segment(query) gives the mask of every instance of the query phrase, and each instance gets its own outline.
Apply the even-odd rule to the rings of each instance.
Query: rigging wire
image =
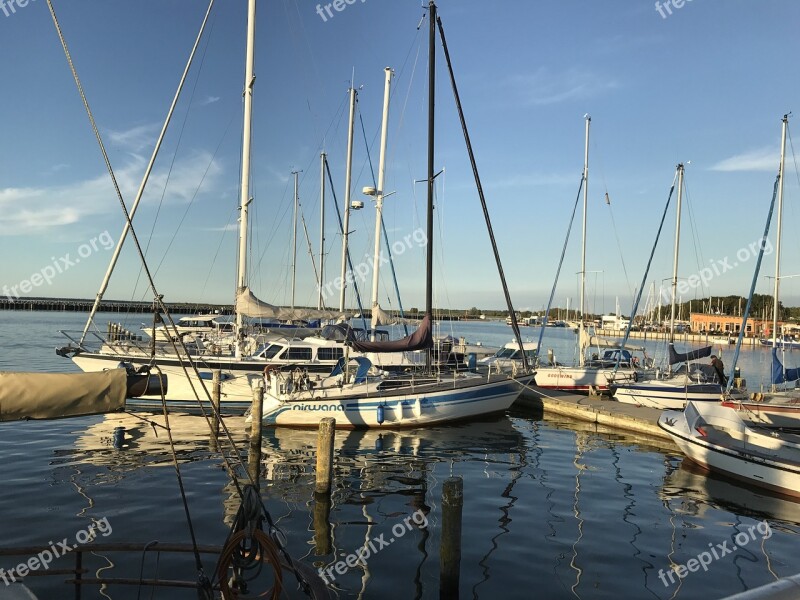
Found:
[[[608,206],[608,210],[611,221],[614,234],[620,257],[622,267],[627,287],[631,294],[632,298],[635,294],[635,290],[631,286],[630,280],[625,261],[625,255],[623,251],[620,237],[617,229],[607,184],[603,165],[602,156],[597,150],[597,143],[593,142],[594,149],[599,165],[600,175],[603,183],[605,204]]]
[[[181,336],[177,335],[177,328],[167,307],[157,289],[151,272],[147,264],[144,252],[133,224],[104,144],[73,61],[51,0],[46,0],[48,8],[70,69],[99,147],[107,170],[111,179],[133,243],[135,247],[154,298],[154,308],[164,313],[177,338],[177,342],[170,336],[170,342],[193,394],[197,400],[200,411],[205,419],[213,436],[217,437],[210,419],[188,370],[184,358],[190,355]],[[204,381],[201,377],[196,363],[189,362],[193,373],[202,388],[216,418],[232,449],[237,448],[229,430],[213,402]],[[259,495],[259,500],[270,528],[270,532],[282,555],[292,564],[284,544],[280,542],[279,535],[280,531],[274,523],[262,499]],[[220,455],[230,473],[240,499],[244,501],[245,496],[229,458],[224,451],[220,451]],[[193,535],[193,548],[198,566],[198,581],[202,584],[208,580],[203,570],[196,542]],[[238,462],[252,484],[254,484],[238,450],[235,455]],[[205,17],[209,14],[215,2],[211,0]],[[187,509],[187,520],[191,529],[191,517]],[[301,576],[296,572],[298,582],[302,585]],[[151,364],[150,368],[158,369],[157,365]]]
[[[549,323],[550,312],[557,288],[558,281],[565,256],[574,220],[577,210],[585,180],[585,173],[582,172],[579,187],[571,216],[569,222],[566,236],[564,242],[560,259],[548,302],[545,311],[545,321],[540,329],[538,342],[535,351],[536,360],[538,361],[546,324]]]
[[[684,199],[690,218],[690,229],[692,236],[693,245],[695,256],[695,261],[698,272],[702,269],[702,265],[705,261],[703,254],[700,235],[694,215],[693,206],[689,194],[688,185],[684,178]],[[709,289],[704,278],[700,279],[704,298],[707,293]]]
[[[620,347],[624,348],[627,344],[634,321],[643,292],[652,262],[660,237],[678,177],[682,165],[679,165],[674,176],[672,183],[657,232],[643,276],[631,312],[630,319],[626,328]],[[615,377],[619,368],[621,359],[622,353],[618,353],[612,377]]]

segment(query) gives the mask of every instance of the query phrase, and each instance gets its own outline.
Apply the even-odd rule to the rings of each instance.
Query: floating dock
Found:
[[[668,441],[674,445],[669,435],[656,424],[662,410],[622,403],[607,397],[581,395],[568,392],[545,389],[534,386],[528,386],[515,405],[526,407],[541,408],[545,414],[556,414],[613,428],[642,433]]]

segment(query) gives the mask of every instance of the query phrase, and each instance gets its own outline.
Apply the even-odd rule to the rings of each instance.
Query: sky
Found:
[[[800,107],[800,84],[794,67],[800,6],[795,0],[649,2],[440,0],[439,7],[479,170],[512,299],[518,309],[540,310],[548,301],[583,169],[586,113],[591,115],[586,249],[587,311],[629,313],[634,291],[638,290],[678,162],[686,164],[679,268],[680,300],[748,292],[778,166],[782,115]],[[359,89],[351,199],[365,202],[351,217],[351,254],[364,276],[360,284],[364,306],[369,306],[375,223],[374,203],[361,189],[374,184],[369,162],[377,172],[385,66],[394,69],[389,117],[384,214],[404,309],[424,307],[424,258],[420,227],[424,228],[427,157],[427,20],[419,0],[358,0],[333,6],[306,0],[258,0],[248,278],[254,293],[273,304],[291,304],[293,171],[300,171],[295,304],[315,306],[320,230],[320,152],[327,152],[339,204],[343,203],[349,86]],[[0,112],[0,282],[5,296],[94,297],[125,220],[44,0],[5,0],[0,5],[0,73],[4,100]],[[133,224],[159,291],[167,301],[231,303],[235,293],[245,45],[246,1],[217,1]],[[199,0],[53,0],[53,5],[127,206],[132,204],[208,4]],[[503,307],[504,301],[441,50],[437,42],[436,143],[435,305],[453,309]],[[105,297],[122,300],[151,299],[135,248],[127,241]],[[325,305],[339,305],[335,281],[341,270],[341,237],[329,189],[325,209]],[[565,256],[554,304],[577,304],[581,246],[580,207]],[[675,217],[674,195],[645,289],[658,288],[671,276]],[[785,234],[782,246],[782,301],[800,305],[799,237]],[[798,220],[798,176],[792,143],[788,143],[783,229],[792,233]],[[387,265],[383,265],[378,296],[384,309],[399,306]],[[773,241],[756,290],[770,294],[775,257]]]

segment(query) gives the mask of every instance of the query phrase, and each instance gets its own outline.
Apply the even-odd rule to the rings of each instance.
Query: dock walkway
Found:
[[[550,413],[566,416],[583,421],[587,421],[615,428],[633,431],[671,440],[668,434],[658,427],[657,422],[662,410],[637,406],[619,402],[607,397],[581,395],[568,392],[543,389],[535,386],[531,386],[524,390],[518,402],[523,406],[541,407],[545,414]]]

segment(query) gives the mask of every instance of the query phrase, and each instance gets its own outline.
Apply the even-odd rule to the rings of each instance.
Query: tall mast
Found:
[[[293,240],[292,269],[291,300],[291,308],[294,309],[295,305],[296,270],[297,244],[297,221],[299,200],[298,189],[298,176],[301,171],[292,171],[294,178],[294,202],[293,225],[293,231],[292,236]]]
[[[782,210],[784,185],[785,153],[788,124],[788,114],[783,116],[782,123],[782,132],[779,176],[778,199],[776,234],[775,267],[774,289],[773,296],[773,317],[772,330],[773,340],[772,347],[777,348],[777,338],[778,332],[777,327],[779,310],[778,309],[779,288],[780,276],[780,264],[782,232]]]
[[[581,260],[580,281],[580,296],[579,344],[580,348],[579,357],[579,366],[584,366],[585,362],[585,358],[582,345],[584,327],[585,311],[585,290],[586,268],[586,243],[587,221],[588,193],[588,172],[589,140],[591,117],[587,114],[585,117],[585,147],[584,170],[583,205],[582,241]]]
[[[241,289],[247,286],[247,245],[249,205],[251,201],[249,185],[251,160],[252,112],[253,89],[255,81],[254,70],[256,7],[256,0],[249,0],[248,5],[246,64],[244,98],[243,132],[240,211],[239,246],[237,287]],[[237,311],[236,318],[236,328],[238,334],[242,329],[243,315]],[[241,349],[237,343],[236,355],[240,357]]]
[[[682,198],[683,190],[684,168],[683,164],[677,164],[678,178],[677,210],[673,260],[673,274],[671,284],[671,303],[670,326],[670,343],[674,343],[674,336],[678,273],[679,247],[681,220]]]
[[[351,194],[352,165],[353,151],[354,127],[355,109],[357,93],[351,81],[350,96],[350,110],[346,164],[344,206],[344,215],[342,247],[341,284],[339,304],[339,311],[344,313],[345,307],[347,264]]]
[[[381,249],[381,235],[382,211],[384,195],[386,150],[388,138],[388,121],[392,72],[391,68],[385,67],[385,88],[383,109],[379,166],[376,196],[376,220],[374,242],[373,264],[372,301],[373,318],[372,316],[373,341],[375,338],[375,314],[378,307],[380,255]]]
[[[322,152],[320,156],[320,242],[319,267],[318,296],[318,310],[323,309],[323,292],[324,270],[324,247],[325,239],[324,235],[325,219],[325,175],[326,153]]]
[[[432,319],[432,282],[433,260],[433,238],[434,180],[435,175],[434,170],[435,147],[434,143],[435,125],[435,64],[437,7],[434,1],[430,0],[429,5],[429,38],[428,125],[427,195],[426,281],[425,302],[425,315]],[[431,352],[426,352],[426,370],[431,371]]]

